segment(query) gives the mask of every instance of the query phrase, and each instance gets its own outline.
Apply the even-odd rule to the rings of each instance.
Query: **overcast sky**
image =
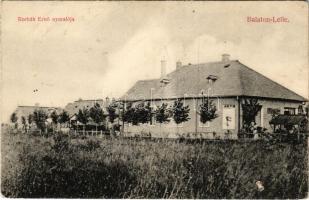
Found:
[[[5,121],[18,105],[33,105],[37,102],[45,106],[64,106],[80,97],[84,99],[103,98],[110,96],[118,97],[122,95],[139,79],[158,78],[160,74],[160,59],[166,59],[168,67],[168,72],[174,70],[176,60],[181,60],[184,64],[191,63],[215,61],[219,60],[222,53],[231,53],[231,59],[236,59],[277,82],[306,97],[308,96],[308,11],[306,2],[146,2],[60,2],[55,1],[47,2],[14,2],[4,1],[2,9],[2,96],[2,103],[1,113]],[[62,22],[17,22],[17,16],[24,17],[28,16],[63,17],[74,17],[74,23]],[[247,16],[258,17],[285,17],[289,19],[289,23],[247,23]]]

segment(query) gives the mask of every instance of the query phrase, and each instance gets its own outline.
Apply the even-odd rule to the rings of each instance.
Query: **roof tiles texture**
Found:
[[[137,81],[135,84],[121,99],[132,100],[155,99],[163,99],[187,97],[200,97],[202,92],[205,95],[211,95],[216,97],[233,96],[252,96],[268,98],[284,99],[300,101],[306,101],[306,99],[301,96],[248,67],[236,60],[225,62],[215,62],[200,64],[183,66],[167,75],[166,78],[169,79],[169,83],[165,84],[161,83],[159,79],[145,80]],[[217,80],[211,81],[206,78],[209,77],[215,76]]]

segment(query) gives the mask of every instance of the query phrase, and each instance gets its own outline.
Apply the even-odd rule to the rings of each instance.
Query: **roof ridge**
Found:
[[[183,69],[183,68],[187,68],[200,67],[211,64],[220,64],[235,62],[240,62],[236,59],[234,60],[230,60],[227,62],[220,61],[204,62],[195,64],[191,64],[183,65],[178,69],[175,69],[167,74],[167,76],[172,74]]]

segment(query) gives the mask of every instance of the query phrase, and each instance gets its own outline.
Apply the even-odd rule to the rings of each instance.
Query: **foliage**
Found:
[[[23,115],[21,118],[22,125],[22,129],[25,131],[28,131],[26,130],[27,126],[26,128],[27,122],[27,121],[25,117]]]
[[[135,115],[137,115],[138,122],[144,124],[144,123],[148,123],[151,119],[152,114],[152,110],[150,104],[150,102],[144,103],[146,102],[143,102],[135,106],[136,109],[135,110]]]
[[[262,106],[260,105],[259,104],[257,99],[255,98],[251,98],[249,99],[244,99],[244,103],[242,104],[243,116],[243,122],[246,127],[249,127],[251,123],[251,122],[255,122],[255,118],[260,110],[261,110]]]
[[[83,124],[86,125],[88,123],[89,119],[89,110],[85,108],[81,109],[83,110],[79,109],[79,110],[76,117],[77,117],[77,121],[78,121]]]
[[[215,105],[214,105],[212,100],[210,100],[207,98],[208,99],[203,99],[203,101],[201,105],[200,106],[200,121],[203,123],[207,123],[205,122],[211,121],[219,116],[216,113],[217,110]]]
[[[169,107],[168,109],[168,104],[164,103],[162,103],[162,105],[156,109],[155,113],[156,119],[157,122],[162,123],[169,122],[170,120],[169,118],[171,117],[171,113]]]
[[[98,124],[102,123],[105,118],[104,113],[102,109],[98,103],[95,103],[93,107],[90,108],[89,112],[89,116],[94,122]]]
[[[27,120],[28,120],[28,124],[31,125],[32,124],[34,120],[32,119],[34,118],[33,114],[29,114]]]
[[[138,123],[148,123],[151,119],[152,114],[152,110],[150,106],[150,102],[149,101],[146,105],[144,104],[146,103],[142,102],[133,107],[132,104],[128,104],[126,109],[125,109],[123,118],[124,122],[131,123],[134,125],[138,125]]]
[[[66,112],[68,111],[63,110],[59,115],[58,121],[61,125],[62,124],[69,122],[70,118],[68,113]]]
[[[107,107],[108,117],[109,115],[109,121],[112,123],[114,123],[114,121],[118,116],[118,114],[116,112],[117,107],[118,109],[117,104],[113,103],[111,104]]]
[[[24,129],[27,123],[27,121],[25,117],[23,116],[22,115],[21,119]]]
[[[175,100],[172,108],[173,116],[173,118],[176,124],[179,124],[187,121],[191,118],[189,118],[189,114],[190,108],[189,110],[189,105],[184,106],[184,105],[181,99],[176,99],[178,100]]]
[[[132,103],[127,103],[122,107],[124,107],[122,117],[122,121],[128,123],[132,123],[133,119],[133,117],[135,110],[133,106],[132,107]]]
[[[43,110],[39,109],[38,110],[36,109],[33,113],[33,119],[36,125],[41,131],[45,131],[46,127],[46,124],[45,124],[47,117],[47,115]]]
[[[15,112],[11,114],[10,119],[12,123],[16,123],[18,119],[17,114]]]
[[[243,142],[237,141],[213,141],[195,142],[186,140],[182,143],[174,140],[150,140],[118,138],[95,139],[95,138],[68,140],[64,135],[57,138],[44,138],[20,134],[16,135],[4,134],[4,143],[1,147],[5,156],[2,161],[3,165],[1,183],[2,194],[7,197],[26,198],[134,198],[157,199],[161,198],[188,199],[302,199],[307,196],[308,186],[308,147],[306,142],[297,145],[283,144],[272,144],[262,141]],[[261,192],[257,190],[256,181],[261,181],[266,189]]]
[[[50,116],[52,120],[53,123],[56,124],[58,123],[59,116],[56,111],[53,111]]]

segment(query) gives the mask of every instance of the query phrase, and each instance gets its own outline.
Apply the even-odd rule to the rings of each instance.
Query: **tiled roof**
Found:
[[[166,84],[160,83],[160,79],[144,80],[135,82],[135,84],[121,99],[133,100],[152,99],[150,98],[157,99],[163,98],[164,99],[187,96],[188,97],[199,97],[202,91],[206,96],[209,91],[210,95],[222,97],[227,96],[252,96],[268,98],[284,99],[300,101],[306,101],[306,99],[301,96],[248,67],[236,60],[232,61],[224,62],[215,62],[200,64],[183,66],[167,75],[170,82]],[[210,77],[215,77],[212,81]]]

